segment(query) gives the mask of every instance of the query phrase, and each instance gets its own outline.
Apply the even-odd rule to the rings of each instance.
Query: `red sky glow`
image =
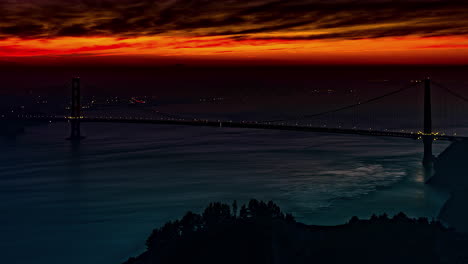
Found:
[[[0,19],[0,61],[35,63],[72,63],[77,62],[104,63],[117,60],[122,63],[138,61],[150,64],[180,63],[186,61],[197,63],[226,62],[267,62],[283,64],[468,64],[468,28],[466,24],[468,5],[461,2],[432,1],[424,4],[416,0],[406,2],[382,1],[364,1],[358,5],[352,1],[330,1],[327,5],[315,0],[291,1],[284,3],[262,0],[248,2],[235,0],[227,1],[223,4],[192,1],[192,5],[180,0],[150,1],[141,0],[85,1],[72,0],[65,5],[59,0],[19,1],[7,0],[0,4],[0,10],[7,14]]]

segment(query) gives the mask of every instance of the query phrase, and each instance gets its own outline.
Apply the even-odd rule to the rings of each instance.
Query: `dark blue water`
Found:
[[[303,223],[332,225],[343,223],[353,216],[368,217],[373,213],[395,213],[403,211],[412,216],[435,217],[447,196],[424,184],[425,175],[421,165],[422,142],[412,140],[278,131],[160,126],[154,125],[90,124],[83,127],[88,138],[77,146],[64,139],[69,130],[66,124],[51,124],[27,128],[26,134],[13,139],[0,139],[0,243],[2,263],[93,264],[117,264],[143,251],[145,240],[153,229],[168,221],[181,217],[187,210],[201,211],[211,201],[244,202],[251,198],[273,200]],[[435,148],[437,153],[446,147],[447,143],[436,143]]]

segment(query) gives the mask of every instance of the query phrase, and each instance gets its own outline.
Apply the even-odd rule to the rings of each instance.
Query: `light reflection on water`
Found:
[[[373,213],[396,213],[403,211],[412,216],[435,217],[446,196],[423,183],[428,176],[421,167],[422,142],[411,140],[275,131],[142,125],[86,125],[87,139],[80,144],[74,144],[64,139],[68,130],[64,124],[52,124],[48,126],[28,128],[28,133],[13,140],[1,140],[0,161],[0,208],[5,214],[0,220],[0,247],[10,249],[1,257],[9,263],[118,263],[141,250],[152,228],[179,217],[187,210],[199,211],[211,201],[246,201],[251,198],[274,200],[286,211],[294,214],[299,221],[311,224],[341,224],[353,216],[368,217]],[[440,142],[435,145],[436,152],[440,152],[448,144]],[[26,249],[32,254],[22,254]]]

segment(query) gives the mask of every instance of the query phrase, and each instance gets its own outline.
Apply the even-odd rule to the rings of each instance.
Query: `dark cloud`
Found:
[[[60,36],[84,36],[91,32],[89,30],[86,26],[87,25],[77,24],[73,24],[75,25],[67,26],[63,27],[58,30],[56,34]]]
[[[4,0],[0,2],[0,38],[12,37],[29,38],[51,38],[59,36],[112,36],[123,37],[157,35],[209,36],[222,35],[231,36],[236,39],[255,38],[265,39],[269,37],[256,34],[275,34],[274,38],[289,39],[350,39],[413,35],[428,36],[459,35],[468,34],[468,1],[428,1],[410,0],[404,1],[376,0],[372,1],[336,0],[323,1],[315,0],[284,0],[278,1],[266,0],[137,0]],[[291,32],[297,33],[292,37]]]
[[[2,27],[0,27],[0,32],[1,32],[5,35],[17,36],[22,37],[34,36],[43,33],[44,29],[42,25],[34,24],[26,24],[20,23],[22,24],[14,25],[9,25]]]

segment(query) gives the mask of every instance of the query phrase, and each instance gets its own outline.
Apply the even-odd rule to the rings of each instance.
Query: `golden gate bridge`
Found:
[[[238,121],[189,117],[159,112],[159,111],[143,114],[133,114],[114,112],[84,113],[81,101],[81,78],[73,78],[71,88],[71,103],[69,115],[34,114],[24,113],[12,116],[1,115],[3,119],[11,119],[43,121],[69,122],[71,130],[69,139],[75,141],[83,139],[81,131],[81,123],[85,122],[150,124],[234,128],[283,130],[294,131],[370,136],[391,137],[414,139],[421,139],[424,145],[424,154],[423,163],[427,165],[431,164],[433,159],[432,146],[434,140],[443,140],[454,141],[468,139],[468,137],[435,131],[433,125],[433,87],[454,98],[468,107],[468,98],[457,92],[450,89],[443,85],[428,78],[420,81],[415,81],[404,87],[369,99],[312,114],[276,119],[257,121]],[[381,102],[404,92],[423,88],[423,127],[415,131],[411,131],[403,129],[392,129],[376,126],[375,119],[381,119],[372,111],[367,111],[372,117],[367,128],[356,126],[357,120],[363,114],[360,110],[367,105]],[[342,121],[338,121],[334,127],[323,123],[324,116],[337,122],[337,114],[346,112],[349,114],[340,117],[347,120],[350,124],[347,128]],[[442,119],[447,119],[448,112],[444,109]]]

